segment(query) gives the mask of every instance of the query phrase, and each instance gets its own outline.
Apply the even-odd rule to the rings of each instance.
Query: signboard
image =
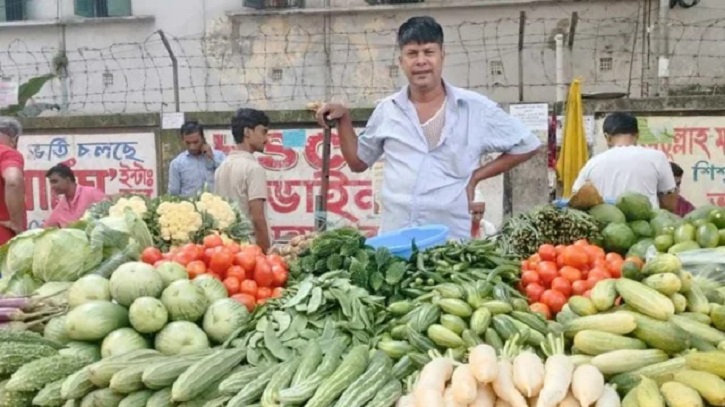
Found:
[[[655,117],[639,117],[640,144],[659,150],[665,153],[670,161],[679,165],[684,171],[681,188],[681,195],[698,207],[702,205],[711,204],[725,207],[725,117],[704,116],[700,117]],[[603,118],[598,120],[599,128],[603,122]]]
[[[120,193],[132,193],[157,196],[157,167],[155,138],[153,133],[135,133],[133,134],[106,134],[84,135],[23,136],[19,140],[18,150],[22,153],[25,159],[26,202],[29,228],[40,227],[58,200],[51,191],[45,175],[47,170],[62,161],[73,169],[78,184],[97,187],[108,195]]]
[[[257,155],[258,162],[267,170],[268,193],[267,212],[273,240],[314,230],[315,197],[319,194],[321,174],[323,133],[321,129],[290,129],[288,130],[271,130],[264,154]],[[378,222],[374,212],[372,172],[356,173],[350,171],[339,149],[340,144],[338,136],[333,131],[330,167],[329,198],[327,206],[327,219],[330,226],[346,225],[355,226],[368,235],[377,234]],[[206,130],[206,136],[215,149],[228,153],[234,148],[234,141],[230,130]]]

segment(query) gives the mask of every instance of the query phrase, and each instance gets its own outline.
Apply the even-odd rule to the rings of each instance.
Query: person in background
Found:
[[[215,194],[228,199],[237,203],[242,214],[252,221],[255,243],[266,253],[271,245],[267,220],[265,210],[265,205],[267,198],[267,189],[266,172],[254,156],[255,153],[262,153],[268,140],[268,128],[271,122],[264,112],[254,109],[244,108],[237,111],[231,122],[232,134],[236,144],[235,150],[231,151],[215,173]]]
[[[603,131],[610,149],[591,158],[581,170],[573,186],[574,194],[588,181],[593,184],[605,200],[610,199],[615,200],[625,192],[634,192],[642,194],[648,197],[654,208],[663,208],[675,213],[677,205],[677,188],[672,170],[665,154],[661,151],[637,145],[639,134],[637,119],[633,115],[621,112],[609,114],[603,124]]]
[[[680,194],[682,178],[684,174],[684,170],[677,164],[673,162],[670,162],[671,167],[674,177],[677,189],[677,208],[674,213],[679,216],[683,217],[697,208]]]
[[[205,140],[203,126],[196,121],[187,121],[180,127],[180,133],[186,146],[186,151],[180,153],[170,164],[169,173],[168,194],[187,198],[199,194],[204,190],[213,191],[214,173],[226,156],[221,152],[213,149]]]
[[[400,51],[399,64],[409,83],[397,93],[386,98],[377,105],[368,121],[364,132],[358,137],[354,129],[349,109],[343,105],[331,103],[322,105],[317,111],[317,122],[326,129],[328,120],[336,120],[342,154],[352,172],[364,172],[384,155],[385,163],[381,193],[382,217],[380,232],[384,233],[400,229],[430,224],[443,224],[449,228],[449,239],[471,239],[471,228],[480,222],[485,206],[475,200],[475,190],[479,182],[496,176],[532,158],[539,150],[541,142],[522,122],[511,116],[482,94],[455,87],[441,77],[445,58],[443,29],[432,17],[412,17],[399,27],[397,40]],[[485,153],[502,153],[495,159],[481,166],[481,158]]]
[[[14,118],[0,116],[0,245],[4,244],[18,234],[26,230],[27,226],[27,220],[25,200],[24,159],[21,153],[17,151],[18,140],[22,132],[22,125]]]
[[[87,209],[96,203],[107,199],[105,193],[96,188],[89,186],[78,185],[74,174],[71,168],[66,165],[61,163],[54,166],[46,172],[46,177],[49,181],[52,190],[58,197],[58,202],[47,219],[44,223],[43,227],[64,227],[82,218]]]

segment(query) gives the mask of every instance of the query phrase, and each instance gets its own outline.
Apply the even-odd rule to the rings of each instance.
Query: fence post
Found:
[[[178,69],[178,62],[168,41],[163,30],[158,30],[157,32],[159,35],[163,44],[166,49],[169,56],[172,62],[173,83],[174,91],[175,111],[180,112],[179,88]]]

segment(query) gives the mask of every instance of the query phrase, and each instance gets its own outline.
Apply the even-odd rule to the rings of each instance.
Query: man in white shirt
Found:
[[[654,208],[663,208],[675,213],[677,206],[677,188],[673,173],[666,155],[661,151],[637,145],[639,134],[637,120],[632,114],[618,112],[610,115],[604,121],[603,130],[610,149],[591,158],[580,172],[573,186],[573,192],[578,191],[587,181],[591,182],[605,199],[615,199],[625,192],[635,192],[643,194],[649,198]]]

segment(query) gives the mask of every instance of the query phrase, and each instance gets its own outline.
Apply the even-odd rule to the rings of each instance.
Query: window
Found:
[[[292,8],[300,8],[304,7],[304,0],[244,0],[243,6],[245,7],[257,9],[269,9]]]
[[[0,0],[0,22],[7,21],[21,21],[26,19],[26,15],[25,13],[26,9],[25,4],[26,0]]]
[[[611,57],[603,57],[599,59],[599,71],[601,72],[605,72],[612,71],[613,67],[613,58]]]
[[[82,17],[93,18],[131,16],[131,0],[75,0],[75,14]]]
[[[503,75],[504,71],[504,67],[502,61],[498,60],[494,60],[489,62],[489,71],[491,76],[499,76]]]

